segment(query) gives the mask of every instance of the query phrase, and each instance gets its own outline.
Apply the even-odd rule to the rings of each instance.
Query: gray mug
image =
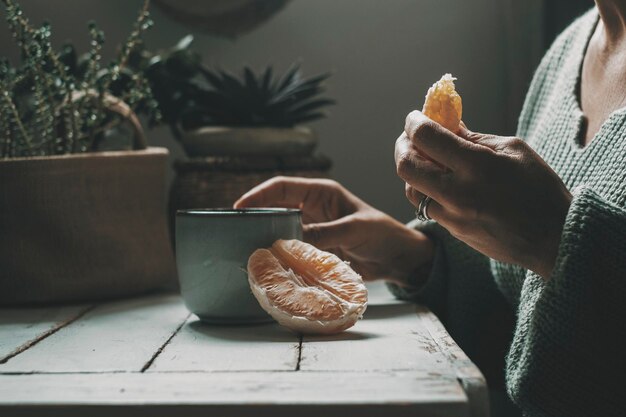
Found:
[[[301,211],[296,209],[272,208],[252,208],[250,209],[206,209],[178,210],[176,217],[176,259],[181,292],[186,307],[203,321],[213,323],[249,323],[271,321],[271,317],[260,307],[249,287],[246,269],[248,258],[256,249],[270,247],[277,239],[302,239]]]

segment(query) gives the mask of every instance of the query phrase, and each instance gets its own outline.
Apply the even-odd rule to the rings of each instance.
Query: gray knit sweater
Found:
[[[458,241],[437,224],[416,222],[412,224],[434,238],[438,246],[435,263],[426,287],[415,293],[390,285],[395,296],[427,303],[443,320],[451,334],[468,354],[484,371],[490,385],[497,385],[498,366],[503,367],[506,391],[527,416],[626,416],[626,363],[623,343],[626,338],[626,162],[626,107],[611,114],[589,145],[582,147],[584,120],[577,96],[583,58],[589,40],[598,21],[598,13],[594,8],[577,20],[559,36],[543,59],[532,81],[519,121],[517,136],[526,140],[560,176],[574,197],[565,222],[555,267],[548,281],[520,267],[491,260]],[[507,359],[501,366],[496,359],[505,354]],[[507,315],[512,318],[509,334]]]

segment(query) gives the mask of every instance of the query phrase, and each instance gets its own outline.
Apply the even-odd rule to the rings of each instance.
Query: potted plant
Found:
[[[317,140],[313,131],[304,124],[325,117],[323,109],[335,101],[322,96],[325,81],[330,74],[323,74],[309,78],[303,78],[298,65],[294,65],[281,76],[277,77],[271,67],[257,73],[247,67],[243,68],[241,78],[222,70],[212,70],[202,64],[200,56],[190,46],[193,38],[187,35],[172,49],[147,57],[149,63],[145,70],[165,121],[190,158],[175,161],[176,176],[171,189],[170,209],[172,217],[176,209],[203,207],[222,207],[231,205],[241,194],[262,181],[276,175],[293,175],[314,177],[327,176],[332,162],[327,158],[313,153]]]
[[[322,118],[326,114],[321,110],[335,101],[321,96],[324,90],[323,83],[330,74],[323,74],[309,78],[303,78],[298,65],[294,65],[281,77],[276,77],[270,66],[259,74],[244,66],[242,77],[237,77],[223,70],[213,70],[202,65],[200,56],[189,47],[193,39],[190,35],[182,39],[172,50],[152,56],[146,71],[165,121],[170,125],[176,137],[190,157],[205,156],[227,156],[257,155],[266,156],[293,155],[309,155],[317,144],[313,132],[302,124]]]
[[[0,213],[0,305],[59,302],[96,299],[131,295],[173,285],[175,269],[167,232],[165,212],[165,174],[168,152],[164,149],[147,147],[137,112],[144,112],[153,120],[158,120],[158,109],[149,84],[142,72],[134,70],[144,31],[152,25],[146,0],[132,31],[115,60],[106,66],[102,63],[101,52],[104,36],[95,24],[89,23],[91,46],[87,53],[79,57],[72,45],[65,45],[58,51],[51,47],[51,26],[32,27],[14,0],[2,0],[10,29],[22,53],[22,64],[14,67],[6,58],[0,61]]]

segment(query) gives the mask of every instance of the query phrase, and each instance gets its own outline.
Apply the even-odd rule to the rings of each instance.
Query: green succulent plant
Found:
[[[149,79],[163,117],[174,129],[192,129],[204,126],[289,127],[319,119],[326,115],[323,111],[324,107],[334,104],[334,100],[321,96],[324,92],[324,82],[331,74],[323,74],[307,78],[303,78],[299,65],[294,65],[281,76],[277,76],[271,66],[256,74],[250,67],[244,67],[240,78],[226,71],[209,69],[202,64],[200,56],[190,48],[193,37],[187,35],[174,48],[151,57],[146,73]]]
[[[317,97],[323,92],[322,82],[328,78],[329,74],[324,74],[308,78],[302,78],[299,67],[295,65],[281,77],[275,77],[270,66],[257,76],[249,67],[243,67],[243,78],[237,78],[227,72],[221,71],[202,70],[202,74],[212,88],[206,98],[209,120],[226,125],[233,124],[251,126],[267,125],[288,127],[322,118],[326,115],[320,109],[335,102],[330,99]]]

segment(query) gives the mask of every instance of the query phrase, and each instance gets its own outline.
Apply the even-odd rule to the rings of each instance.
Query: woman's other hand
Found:
[[[457,135],[443,128],[416,110],[407,116],[405,130],[396,142],[395,157],[398,175],[405,181],[407,198],[418,208],[421,199],[426,195],[432,198],[427,210],[429,216],[441,224],[453,235],[478,251],[497,260],[517,264],[531,270],[548,279],[554,266],[564,222],[572,197],[558,175],[522,139],[472,133],[463,124]]]
[[[335,181],[324,179],[312,179],[288,177],[275,177],[250,190],[234,204],[234,208],[251,207],[283,207],[298,208],[302,209],[304,240],[323,250],[328,250],[350,262],[352,267],[367,280],[385,279],[406,287],[408,279],[421,275],[425,280],[434,252],[433,244],[425,235],[408,227],[362,201]]]

